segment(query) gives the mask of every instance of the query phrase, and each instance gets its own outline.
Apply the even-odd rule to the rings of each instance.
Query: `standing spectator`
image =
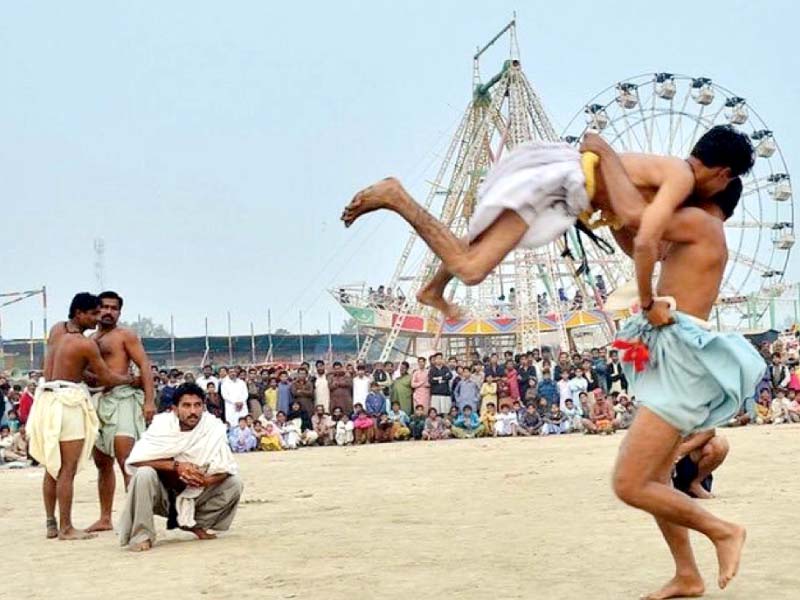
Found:
[[[461,375],[461,380],[455,385],[455,405],[459,411],[463,411],[466,406],[469,406],[473,412],[477,411],[481,398],[480,390],[474,380],[470,379],[466,367],[459,367],[459,371]]]
[[[370,378],[366,373],[366,366],[360,363],[356,368],[356,374],[353,380],[353,405],[361,404],[363,408],[367,397],[370,391]],[[356,443],[358,443],[358,432],[356,432]]]
[[[167,383],[162,388],[159,394],[159,398],[158,402],[159,408],[159,412],[163,412],[171,409],[173,405],[173,397],[177,388],[179,383],[177,378],[177,374],[173,373],[169,373],[167,377]]]
[[[627,393],[628,389],[628,385],[627,380],[622,369],[617,350],[611,350],[609,353],[609,361],[607,365],[607,388],[608,392]]]
[[[513,360],[507,360],[505,366],[506,380],[507,380],[509,391],[509,397],[514,401],[519,401],[521,397],[520,392],[520,388],[517,370],[516,369]]]
[[[399,372],[397,378],[394,379],[391,390],[391,399],[392,403],[398,403],[401,409],[406,415],[410,415],[413,411],[413,399],[412,380],[409,371],[409,362],[403,361],[399,366]]]
[[[391,373],[387,372],[384,363],[377,362],[373,364],[372,380],[379,385],[380,391],[384,396],[384,398],[388,398],[390,394],[390,390],[392,383]]]
[[[326,412],[330,411],[330,391],[329,380],[326,374],[325,363],[321,360],[317,360],[315,364],[316,375],[312,381],[314,388],[314,401],[316,405],[322,405],[325,413]]]
[[[350,414],[353,409],[353,383],[352,379],[344,370],[341,362],[337,361],[333,363],[333,371],[329,376],[329,382],[331,409],[332,415],[338,407],[344,414]]]
[[[504,375],[497,378],[496,382],[497,386],[498,405],[501,409],[503,405],[511,405],[514,401],[511,399],[508,381],[507,377]]]
[[[308,373],[305,367],[300,367],[297,372],[297,378],[291,384],[290,392],[292,400],[299,402],[304,411],[309,415],[313,414],[314,410],[314,386],[308,378]]]
[[[278,399],[278,380],[274,377],[269,377],[268,384],[264,392],[265,404],[265,410],[269,409],[273,415],[277,413]]]
[[[548,405],[559,402],[559,391],[556,382],[552,379],[550,370],[546,368],[542,370],[542,376],[536,388],[536,392],[537,396],[545,399]]]
[[[521,358],[521,363],[518,372],[520,398],[524,401],[526,401],[528,390],[533,388],[535,394],[538,381],[538,376],[536,367],[531,364],[531,358],[527,355],[523,355]]]
[[[279,372],[278,379],[278,412],[288,413],[292,401],[291,388],[291,383],[290,383],[287,371],[283,370]]]
[[[492,353],[489,358],[489,363],[485,366],[484,371],[485,376],[491,375],[496,381],[500,376],[505,376],[505,372],[504,368],[500,365],[498,361],[498,357],[497,353]]]
[[[565,352],[560,352],[559,355],[558,362],[553,370],[553,377],[555,381],[560,381],[562,378],[561,374],[564,370],[568,372],[572,370],[572,367],[569,362],[569,355]]]
[[[206,407],[208,411],[220,420],[225,421],[225,411],[224,402],[217,391],[213,381],[209,381],[206,388]]]
[[[246,383],[248,391],[248,406],[249,412],[254,418],[258,418],[263,413],[264,399],[263,393],[265,388],[260,383],[257,373],[255,369],[249,369],[247,374]]]
[[[230,371],[228,379],[222,383],[221,395],[225,403],[225,414],[227,422],[232,429],[237,426],[240,418],[245,417],[248,413],[248,409],[246,404],[248,397],[248,391],[246,383],[239,377],[238,370],[234,368]]]
[[[498,399],[498,392],[496,383],[493,376],[490,374],[485,376],[485,380],[480,390],[481,400],[481,415],[485,412],[487,405],[491,403],[496,406]]]
[[[563,368],[560,372],[560,379],[557,384],[557,386],[559,397],[559,408],[563,409],[564,406],[567,399],[572,399],[572,389],[570,383],[570,372]]]
[[[208,389],[208,383],[214,383],[215,389],[219,391],[220,380],[213,375],[212,365],[207,364],[202,367],[202,375],[196,379],[196,383],[204,390]]]
[[[413,391],[413,398],[414,406],[421,405],[426,409],[430,407],[431,399],[431,388],[429,380],[429,370],[426,365],[426,359],[419,356],[417,369],[412,373],[411,384]]]
[[[608,393],[608,383],[607,379],[608,369],[607,359],[605,355],[606,352],[605,347],[601,349],[597,348],[593,348],[591,351],[592,359],[592,366],[596,374],[597,380],[604,393]]]
[[[376,381],[372,381],[370,384],[370,391],[367,396],[364,403],[364,408],[367,415],[374,419],[377,424],[378,421],[378,417],[386,412],[386,400],[381,390],[380,384]]]
[[[431,388],[431,408],[435,408],[437,412],[443,414],[448,412],[452,403],[450,393],[450,382],[452,378],[452,374],[448,368],[443,364],[443,357],[441,353],[437,353],[432,356],[433,365],[429,371],[428,378]]]
[[[598,376],[593,367],[593,361],[588,358],[584,358],[581,363],[581,368],[582,374],[587,383],[587,391],[592,392],[597,389],[601,389]]]
[[[589,390],[589,383],[584,375],[583,369],[579,367],[575,369],[574,375],[570,380],[569,384],[570,386],[571,396],[576,406],[579,405],[580,399],[580,394]],[[561,406],[561,407],[563,411],[563,406]]]
[[[771,359],[771,364],[769,369],[771,386],[773,390],[780,388],[785,388],[789,386],[790,376],[788,368],[783,364],[781,354],[778,352],[773,352]]]

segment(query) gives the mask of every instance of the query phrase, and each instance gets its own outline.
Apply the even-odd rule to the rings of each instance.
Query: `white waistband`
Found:
[[[72,388],[73,389],[88,389],[85,383],[79,382],[81,383],[63,380],[53,380],[51,381],[40,381],[38,385],[42,390],[54,391],[60,389]]]

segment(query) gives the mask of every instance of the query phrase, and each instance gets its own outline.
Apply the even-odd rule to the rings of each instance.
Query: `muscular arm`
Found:
[[[125,348],[131,360],[137,366],[139,371],[145,398],[145,404],[153,404],[155,396],[153,380],[150,360],[145,351],[142,343],[138,336],[132,332],[127,332],[124,341]]]
[[[103,386],[111,387],[121,385],[126,385],[131,383],[133,379],[130,375],[119,375],[111,371],[108,366],[102,358],[99,348],[93,340],[85,339],[85,356],[90,369],[95,375],[99,384]]]

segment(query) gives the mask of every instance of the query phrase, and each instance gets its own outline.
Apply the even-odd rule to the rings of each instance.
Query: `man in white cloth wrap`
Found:
[[[113,529],[111,519],[116,481],[114,469],[115,459],[121,470],[126,490],[129,482],[129,477],[125,470],[125,463],[134,445],[155,413],[154,392],[151,364],[139,337],[133,330],[118,326],[124,299],[112,290],[99,293],[100,311],[98,329],[91,338],[98,344],[103,358],[115,373],[124,374],[129,372],[131,363],[136,365],[141,378],[141,387],[117,386],[103,391],[95,396],[97,414],[100,424],[100,428],[93,455],[98,472],[98,493],[100,505],[100,518],[86,531],[101,531]]]
[[[131,376],[113,373],[103,360],[96,343],[84,336],[83,332],[96,327],[99,314],[99,299],[90,293],[79,293],[73,298],[69,310],[69,321],[56,323],[49,333],[43,376],[39,383],[27,425],[30,440],[29,453],[45,467],[43,493],[46,515],[47,537],[65,540],[89,539],[96,535],[74,529],[71,518],[74,476],[91,454],[97,433],[98,421],[87,386],[83,381],[85,370],[90,369],[99,384],[104,386],[131,385],[135,379]],[[59,520],[55,518],[56,502],[59,508]]]
[[[743,188],[739,177],[731,179],[725,190],[708,199],[699,198],[676,210],[679,203],[647,205],[619,157],[598,135],[589,135],[581,148],[599,155],[599,169],[610,193],[613,209],[625,226],[614,232],[622,249],[634,258],[641,311],[624,324],[614,345],[622,351],[626,376],[641,405],[621,447],[613,478],[614,491],[621,500],[653,515],[674,557],[675,575],[663,588],[645,597],[651,599],[700,596],[706,590],[689,542],[689,528],[705,534],[715,547],[719,569],[717,583],[723,590],[737,573],[746,533],[742,526],[719,519],[670,485],[670,477],[684,435],[712,430],[736,415],[746,399],[753,396],[767,364],[741,334],[712,332],[707,320],[718,296],[728,258],[724,222],[733,214]],[[745,173],[753,166],[753,149],[747,136],[728,127],[713,128],[697,143],[688,162],[678,161],[674,167],[685,169],[684,184],[690,190],[697,160],[708,166],[725,165],[730,175]],[[652,283],[654,265],[659,258],[662,264],[655,294]]]
[[[132,477],[129,487],[124,511],[118,524],[121,546],[129,545],[131,550],[142,551],[151,549],[156,539],[154,515],[167,517],[167,529],[178,528],[194,533],[199,539],[212,539],[216,537],[209,529],[220,531],[229,529],[235,515],[243,487],[238,475],[238,466],[228,445],[225,425],[205,409],[205,392],[194,383],[186,383],[175,390],[173,411],[156,415],[143,436],[135,445],[125,465]]]
[[[618,220],[611,210],[608,191],[597,171],[597,156],[590,151],[582,152],[565,143],[528,142],[515,148],[494,166],[479,190],[478,203],[466,239],[457,239],[445,223],[439,222],[410,196],[397,179],[387,178],[359,192],[345,209],[341,218],[348,227],[362,215],[381,209],[394,211],[407,221],[441,260],[441,265],[429,283],[418,292],[417,298],[421,303],[438,308],[448,319],[460,316],[459,308],[444,299],[445,288],[454,276],[467,285],[478,285],[516,247],[536,248],[556,240],[580,219],[591,229],[604,225],[619,226]],[[699,200],[706,199],[725,189],[730,179],[740,174],[733,171],[732,165],[706,165],[696,155],[685,161],[670,157],[640,154],[624,154],[619,157],[629,178],[647,203],[653,202],[670,212],[692,195]],[[714,128],[705,135],[717,135],[719,128]]]

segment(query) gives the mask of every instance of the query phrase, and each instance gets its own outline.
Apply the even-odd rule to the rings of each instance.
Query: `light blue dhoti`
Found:
[[[649,347],[650,360],[645,369],[637,373],[631,363],[623,363],[625,374],[638,402],[656,414],[685,435],[714,428],[724,424],[737,414],[745,401],[754,397],[758,385],[767,366],[760,354],[741,334],[712,332],[702,326],[700,321],[680,311],[672,311],[675,324],[655,329],[641,313],[629,319],[619,332],[618,339],[629,341],[639,339]]]

